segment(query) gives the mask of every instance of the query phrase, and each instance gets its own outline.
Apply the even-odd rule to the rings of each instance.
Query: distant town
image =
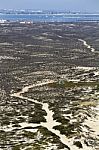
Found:
[[[64,10],[65,11],[56,10],[58,11],[54,10],[37,10],[25,9],[27,10],[23,9],[21,10],[7,9],[1,9],[0,12],[0,14],[63,14],[61,13],[70,14],[99,14],[99,12],[86,12],[88,11],[84,12],[79,12],[81,11],[76,12]]]

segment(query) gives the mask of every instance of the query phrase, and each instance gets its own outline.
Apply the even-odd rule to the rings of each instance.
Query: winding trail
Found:
[[[43,103],[33,99],[26,97],[25,97],[21,95],[29,91],[29,89],[36,87],[42,86],[46,85],[50,83],[54,83],[56,81],[50,80],[49,81],[43,82],[36,84],[30,85],[25,87],[19,92],[12,94],[11,93],[11,97],[14,97],[29,101],[34,102],[32,103],[40,104],[42,105],[42,109],[46,111],[47,115],[46,117],[45,115],[46,122],[41,122],[40,125],[46,128],[57,136],[58,136],[60,140],[67,148],[67,149],[72,150],[79,150],[79,148],[77,146],[73,145],[74,139],[74,138],[69,139],[64,135],[61,134],[59,130],[57,130],[53,129],[54,126],[59,125],[62,123],[56,122],[53,118],[54,111],[53,113],[53,111],[49,109],[49,107],[47,103]],[[84,140],[82,137],[81,141],[83,148],[80,150],[95,150],[91,147],[87,147],[84,143]]]
[[[86,46],[89,50],[90,48],[91,52],[95,52],[95,49],[93,48],[88,44],[87,43],[86,41],[82,39],[77,39],[82,42],[83,42],[84,46]]]

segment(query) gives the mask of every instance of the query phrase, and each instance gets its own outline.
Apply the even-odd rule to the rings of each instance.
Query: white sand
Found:
[[[82,42],[83,42],[84,46],[88,47],[87,48],[91,50],[91,52],[95,52],[95,49],[93,48],[89,45],[88,45],[86,41],[82,39],[77,39]]]

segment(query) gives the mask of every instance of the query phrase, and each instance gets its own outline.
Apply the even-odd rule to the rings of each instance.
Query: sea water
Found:
[[[98,22],[99,20],[99,14],[0,14],[0,20],[4,19],[2,20],[17,21],[26,21],[41,22],[87,22],[85,21],[94,22]]]

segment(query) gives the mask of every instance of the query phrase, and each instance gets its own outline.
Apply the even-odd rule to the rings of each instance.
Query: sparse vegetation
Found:
[[[69,23],[34,23],[30,25],[26,24],[21,24],[18,22],[14,22],[6,24],[0,24],[0,78],[0,145],[0,149],[7,150],[20,150],[26,148],[26,150],[44,150],[50,146],[54,149],[60,150],[65,148],[69,149],[68,145],[64,145],[56,134],[50,131],[45,127],[41,126],[41,122],[46,123],[47,113],[43,107],[42,103],[47,103],[49,111],[53,110],[53,120],[61,124],[53,126],[53,129],[60,131],[60,134],[64,135],[68,138],[74,138],[73,144],[78,148],[82,148],[81,138],[83,137],[85,144],[90,147],[90,145],[97,148],[99,143],[99,135],[93,136],[94,132],[88,125],[84,125],[84,122],[90,118],[90,120],[97,118],[97,107],[99,99],[99,52],[98,54],[99,46],[99,23],[77,23],[73,24]],[[49,80],[53,80],[54,82],[46,85],[40,86],[36,86],[32,88],[28,91],[20,95],[29,98],[35,101],[29,101],[20,97],[12,97],[11,94],[21,92],[23,88],[29,85],[36,85],[42,82],[48,81]],[[96,49],[95,53],[92,52],[80,41],[77,39],[84,39],[90,43]],[[87,133],[83,132],[83,127]],[[62,38],[58,37],[62,35]],[[85,142],[86,138],[88,142]],[[40,103],[35,103],[37,101]]]
[[[77,82],[68,81],[64,81],[60,83],[59,82],[51,83],[49,85],[50,87],[55,88],[73,88],[78,87],[76,88],[81,87],[97,87],[98,89],[98,85],[99,83],[97,81],[93,82],[79,82],[75,83]]]

